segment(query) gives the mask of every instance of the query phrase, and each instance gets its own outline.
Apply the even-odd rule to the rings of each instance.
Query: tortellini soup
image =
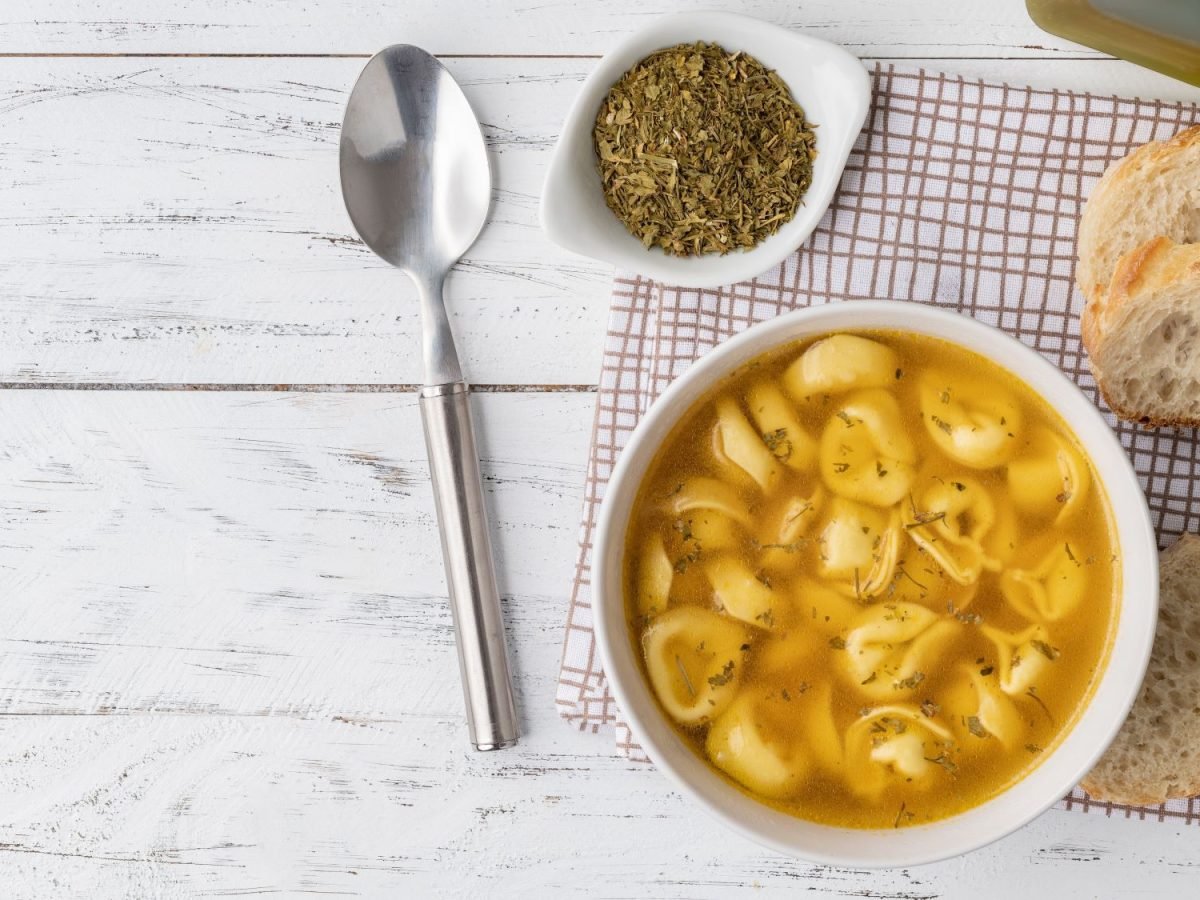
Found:
[[[660,450],[639,490],[626,540],[624,574],[629,626],[650,687],[681,738],[728,779],[762,801],[807,820],[864,828],[901,827],[943,818],[982,803],[1028,773],[1067,731],[1102,672],[1118,603],[1115,537],[1106,500],[1083,447],[1047,403],[1016,377],[976,354],[937,339],[908,333],[836,334],[777,350],[737,370],[690,410]]]

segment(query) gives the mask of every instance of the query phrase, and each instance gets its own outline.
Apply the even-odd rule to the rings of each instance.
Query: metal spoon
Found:
[[[487,153],[480,127],[461,89],[435,58],[413,45],[394,45],[376,54],[367,64],[351,92],[341,131],[340,168],[343,196],[349,216],[363,241],[384,260],[408,273],[417,286],[421,306],[425,381],[419,400],[433,485],[472,743],[479,750],[496,750],[517,743],[518,729],[470,411],[468,387],[463,378],[443,300],[443,282],[449,270],[475,240],[485,222],[490,204],[491,180]]]

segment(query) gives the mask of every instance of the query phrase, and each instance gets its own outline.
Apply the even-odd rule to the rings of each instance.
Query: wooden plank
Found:
[[[309,3],[301,10],[283,0],[156,3],[151,0],[110,0],[101,6],[82,0],[47,0],[33,8],[10,4],[0,12],[0,50],[7,52],[370,53],[383,44],[400,41],[422,45],[437,53],[495,54],[598,53],[660,14],[695,9],[686,0],[609,0],[603,4],[579,0],[549,0],[523,5],[497,0],[411,0],[397,7],[366,2]],[[740,11],[787,27],[802,28],[865,55],[1034,57],[1098,55],[1040,31],[1027,16],[1023,4],[972,0],[932,6],[925,0],[897,0],[884,4],[853,4],[838,0],[811,0],[802,4],[775,0],[752,0],[736,5]]]
[[[412,395],[20,391],[0,393],[0,615],[0,713],[137,713],[145,711],[310,718],[435,719],[461,729],[461,701],[419,415]],[[560,393],[478,396],[480,452],[509,627],[537,640],[515,661],[521,698],[550,705],[574,554],[593,395]]]
[[[0,123],[10,138],[0,143],[0,165],[6,173],[5,205],[0,210],[0,297],[4,298],[6,327],[0,330],[0,382],[237,383],[387,383],[419,381],[416,309],[408,279],[377,261],[353,236],[339,199],[336,171],[337,133],[344,97],[362,62],[352,59],[217,60],[11,59],[0,61]],[[610,269],[552,247],[539,230],[536,209],[544,167],[567,107],[593,62],[588,60],[449,59],[484,122],[498,177],[491,224],[449,283],[453,317],[470,373],[477,382],[590,384],[597,376]],[[1200,91],[1117,61],[924,61],[971,75],[1106,92],[1199,98]]]
[[[4,764],[0,769],[6,814],[0,822],[0,854],[6,898],[302,896],[564,898],[788,898],[802,896],[896,900],[1191,896],[1197,855],[1195,829],[1053,810],[1013,835],[969,856],[936,865],[877,872],[812,865],[762,850],[716,824],[654,769],[612,757],[604,737],[579,735],[556,720],[548,698],[530,711],[532,721],[520,746],[496,754],[467,751],[459,729],[426,717],[386,723],[190,715],[0,717]]]

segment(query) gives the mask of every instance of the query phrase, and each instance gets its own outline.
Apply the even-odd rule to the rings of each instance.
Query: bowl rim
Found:
[[[753,841],[791,856],[827,864],[876,868],[917,865],[946,859],[979,849],[1019,829],[1063,798],[1096,763],[1118,732],[1140,690],[1152,650],[1158,611],[1157,539],[1144,494],[1128,455],[1101,413],[1072,380],[1040,354],[1007,333],[966,314],[911,301],[862,300],[799,309],[756,324],[704,354],[663,392],[641,419],[616,462],[605,491],[596,528],[592,570],[593,627],[607,681],[625,721],[651,760],[685,793],[719,821]],[[623,592],[619,576],[629,506],[663,435],[714,382],[750,359],[786,343],[830,333],[873,329],[907,331],[938,337],[984,356],[1026,383],[1058,413],[1083,445],[1082,430],[1101,445],[1085,444],[1095,476],[1107,494],[1121,561],[1121,600],[1102,673],[1086,703],[1054,750],[1025,776],[979,806],[934,822],[902,829],[855,829],[810,822],[779,812],[730,786],[675,737],[639,671],[627,684],[617,654],[621,645],[633,657],[625,625]],[[712,795],[733,793],[745,800],[734,804],[766,817],[807,823],[805,830],[844,835],[849,851],[806,846],[756,822],[752,824],[720,807]],[[1054,400],[1033,384],[1035,380],[1054,384],[1062,393]],[[893,840],[885,853],[879,835],[913,836],[913,840]],[[682,771],[682,766],[705,772],[696,783]],[[653,735],[666,728],[675,746],[661,742]],[[938,831],[937,841],[920,842],[917,837]],[[618,569],[615,587],[609,584],[609,569]],[[999,818],[990,822],[988,811],[1000,809]],[[959,827],[970,817],[972,830]],[[614,608],[619,627],[612,628]]]
[[[628,36],[606,53],[585,79],[570,106],[546,171],[538,215],[547,238],[565,249],[681,287],[702,288],[735,283],[760,275],[780,264],[810,237],[833,199],[850,153],[866,120],[872,97],[871,75],[858,58],[839,45],[747,15],[721,11],[666,14]],[[796,214],[775,233],[753,248],[721,256],[673,257],[658,249],[646,250],[629,234],[630,244],[600,235],[577,209],[567,208],[564,185],[577,179],[570,164],[582,141],[590,142],[592,120],[607,90],[631,67],[654,50],[689,40],[705,40],[735,44],[754,56],[771,55],[770,47],[794,45],[798,59],[814,58],[813,68],[821,61],[841,79],[847,102],[837,104],[835,118],[818,124],[818,152],[827,162],[820,179],[815,176]],[[779,72],[798,101],[805,88]]]

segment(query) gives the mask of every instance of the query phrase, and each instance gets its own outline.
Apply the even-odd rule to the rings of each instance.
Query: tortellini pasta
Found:
[[[708,756],[716,766],[747,787],[764,796],[776,799],[786,798],[798,790],[811,765],[809,757],[802,746],[786,739],[789,730],[786,726],[773,728],[773,720],[791,711],[778,709],[787,702],[780,698],[768,699],[761,695],[747,692],[738,697],[729,708],[709,729],[706,744]]]
[[[748,508],[731,486],[712,478],[696,477],[680,483],[668,500],[667,507],[674,518],[680,533],[697,542],[704,551],[717,551],[733,549],[744,539],[740,532],[751,525],[751,517]]]
[[[959,625],[955,620],[942,617],[923,606],[912,604],[877,603],[865,608],[853,623],[844,640],[843,672],[863,693],[876,698],[896,698],[908,696],[924,681],[931,668],[954,641]]]
[[[732,521],[748,528],[751,521],[749,512],[745,503],[734,488],[716,479],[707,477],[695,477],[684,481],[670,494],[668,508],[672,514],[677,516],[695,510],[709,510],[722,514]]]
[[[853,775],[846,784],[857,796],[876,797],[890,785],[901,783],[923,789],[949,777],[956,767],[951,755],[955,744],[953,735],[947,727],[911,703],[895,703],[868,709],[847,729],[845,745],[846,767]]]
[[[726,398],[716,404],[717,420],[712,433],[713,451],[717,460],[731,469],[746,473],[762,490],[770,490],[781,478],[781,465],[763,438],[732,399]]]
[[[822,643],[826,642],[827,638],[844,633],[862,608],[855,600],[821,582],[814,579],[802,577],[798,581],[792,602],[796,619],[804,629],[823,634]]]
[[[1031,451],[1011,461],[1007,468],[1007,482],[1010,495],[1015,505],[1025,514],[1044,519],[1053,519],[1056,526],[1062,526],[1085,504],[1091,481],[1089,468],[1077,448],[1064,436],[1044,427],[1037,430],[1033,438]]]
[[[1008,391],[993,382],[986,382],[957,373],[931,369],[920,375],[919,394],[921,415],[928,433],[939,449],[954,461],[971,468],[982,469],[995,467],[1006,463],[1017,448],[1021,425],[1020,409]]]
[[[795,555],[803,549],[807,541],[807,537],[825,504],[825,491],[819,486],[809,496],[794,496],[784,503],[777,516],[769,519],[770,527],[762,533],[760,540],[762,551],[762,560],[765,566],[785,566],[794,563]]]
[[[803,718],[808,747],[817,766],[831,774],[840,774],[845,763],[843,739],[834,718],[832,704],[832,683],[827,681],[817,685],[811,685],[801,695],[797,714]]]
[[[1019,632],[1012,633],[984,625],[981,630],[987,639],[991,641],[997,651],[996,673],[1000,687],[1006,693],[1012,695],[1022,695],[1039,686],[1040,682],[1048,673],[1048,669],[1058,657],[1060,651],[1051,644],[1048,632],[1041,624],[1031,626]]]
[[[829,502],[823,526],[819,532],[817,573],[844,592],[861,600],[880,594],[893,579],[903,535],[898,510],[884,511],[836,496]]]
[[[967,752],[985,752],[989,749],[984,742],[991,738],[998,740],[1003,747],[1011,749],[1024,739],[1027,727],[1014,701],[1000,687],[999,680],[994,673],[985,677],[977,667],[963,666],[946,702],[947,709],[952,713],[950,721],[955,725],[960,746]]]
[[[907,514],[904,526],[912,540],[934,559],[950,578],[964,585],[976,583],[984,569],[997,570],[1000,566],[999,560],[990,556],[985,545],[997,522],[996,508],[988,491],[975,479],[963,476],[951,480],[939,479],[933,482],[915,498]]]
[[[899,405],[892,394],[881,388],[854,393],[847,398],[827,424],[821,437],[819,466],[823,479],[830,490],[844,497],[877,506],[890,507],[902,499],[908,492],[914,475],[915,449],[902,425]]]
[[[965,610],[977,594],[979,581],[964,585],[951,578],[935,559],[914,541],[904,540],[891,580],[879,595],[879,599],[889,602],[911,602],[929,606],[937,612],[951,612]]]
[[[646,539],[638,563],[636,607],[640,615],[647,616],[654,615],[667,609],[670,589],[674,574],[674,564],[668,556],[661,535],[653,534]]]
[[[811,469],[816,457],[816,443],[800,422],[791,402],[776,385],[765,381],[752,385],[747,394],[747,405],[764,443],[776,460],[797,471],[805,472]]]
[[[1029,568],[1008,567],[1000,576],[1001,592],[1009,605],[1029,620],[1054,622],[1068,616],[1078,607],[1084,596],[1087,585],[1087,567],[1077,551],[1073,549],[1069,541],[1061,541],[1054,544],[1039,556],[1033,556],[1035,563]]]
[[[753,571],[740,559],[730,556],[723,556],[710,561],[704,568],[713,590],[716,601],[729,614],[750,624],[765,628],[773,628],[782,617],[783,611],[779,595],[768,584],[768,579]]]
[[[746,540],[735,522],[722,514],[713,510],[702,510],[690,514],[685,518],[680,520],[678,530],[685,541],[694,541],[696,546],[707,554],[735,549]]]
[[[748,690],[741,694],[710,728],[706,741],[706,751],[718,768],[750,789],[773,799],[784,799],[794,794],[815,770],[837,775],[844,767],[843,742],[833,716],[830,687],[828,683],[803,690],[782,688]],[[803,723],[800,738],[796,738],[796,722]]]
[[[890,384],[896,379],[899,370],[896,353],[885,345],[869,339],[853,335],[839,334],[814,342],[785,372],[782,380],[794,398],[803,399],[815,394],[838,393],[855,388],[880,387]]]
[[[687,725],[699,724],[719,715],[735,696],[742,675],[743,647],[749,639],[746,628],[737,621],[713,611],[696,606],[679,606],[653,618],[642,634],[644,656],[651,686],[664,709],[675,721]]]

